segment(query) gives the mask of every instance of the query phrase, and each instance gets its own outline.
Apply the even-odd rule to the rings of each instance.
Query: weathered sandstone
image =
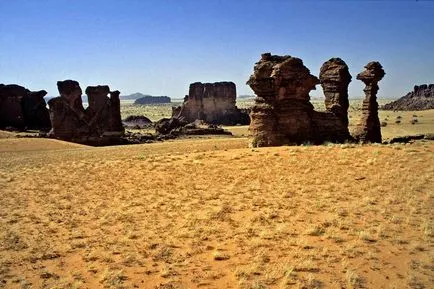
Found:
[[[357,79],[363,81],[366,86],[364,87],[365,97],[363,101],[362,112],[362,117],[361,121],[358,125],[354,134],[355,139],[365,143],[381,143],[382,140],[380,123],[378,115],[378,104],[376,95],[379,89],[378,82],[384,77],[385,73],[380,63],[378,62],[370,62],[365,66],[365,70],[357,75]]]
[[[327,111],[332,112],[341,117],[348,126],[348,110],[349,106],[348,95],[348,86],[352,79],[347,65],[341,58],[332,58],[324,63],[321,68],[319,77],[325,98],[325,106]]]
[[[351,138],[348,131],[348,120],[347,116],[348,102],[348,94],[344,91],[351,79],[345,63],[339,59],[331,59],[323,65],[321,77],[328,95],[326,101],[327,112],[315,112],[310,101],[309,93],[321,81],[311,73],[303,64],[301,59],[289,56],[278,56],[267,53],[262,55],[261,60],[255,64],[253,73],[247,83],[256,92],[255,104],[250,112],[251,121],[250,126],[251,146],[274,146],[287,144],[316,143],[322,143],[326,141],[343,142]]]
[[[73,80],[65,80],[57,83],[60,96],[52,99],[48,102],[50,111],[50,115],[52,126],[50,136],[61,139],[70,141],[95,145],[105,145],[117,142],[124,132],[121,119],[120,108],[119,91],[110,92],[109,86],[87,86],[86,93],[88,97],[89,106],[84,110],[81,97],[82,91],[78,82]]]
[[[225,125],[248,124],[249,120],[249,116],[236,107],[236,85],[232,82],[227,82],[205,83],[197,82],[190,84],[189,93],[185,98],[182,106],[174,108],[173,107],[172,116],[186,122],[192,122],[196,120],[202,120],[210,124],[221,124]]]

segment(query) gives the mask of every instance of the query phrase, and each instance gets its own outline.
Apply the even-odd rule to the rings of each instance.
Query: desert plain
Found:
[[[408,144],[335,144],[248,148],[247,126],[227,127],[234,137],[204,137],[127,146],[93,147],[69,143],[53,139],[16,137],[16,133],[0,132],[0,288],[340,288],[434,288],[434,141],[419,141]],[[383,138],[422,133],[434,133],[434,110],[411,112],[380,111],[380,120],[387,123],[382,129]],[[354,106],[350,111],[350,130],[360,116],[360,111]],[[166,107],[156,106],[154,120],[167,114]],[[124,105],[123,118],[135,108]]]

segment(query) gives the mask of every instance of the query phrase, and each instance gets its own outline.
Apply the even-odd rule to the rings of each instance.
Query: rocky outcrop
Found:
[[[152,104],[171,103],[171,101],[170,97],[166,96],[154,96],[146,95],[146,96],[136,99],[134,103],[135,104],[141,105]]]
[[[167,139],[171,139],[188,136],[195,135],[232,135],[232,133],[222,128],[212,124],[206,123],[200,120],[195,120],[194,122],[188,123],[177,118],[165,118],[161,119],[155,123],[155,129],[157,133],[156,138],[162,140]]]
[[[434,109],[434,84],[425,84],[421,85],[415,85],[413,91],[408,93],[404,96],[397,100],[390,103],[384,105],[381,109],[388,110],[395,110],[410,111],[425,110]]]
[[[376,95],[379,89],[378,82],[384,77],[385,73],[380,63],[378,62],[370,62],[365,66],[365,70],[357,75],[357,79],[363,81],[366,86],[364,87],[365,99],[363,100],[362,113],[362,118],[355,131],[354,136],[356,140],[365,143],[381,143],[382,140],[380,123],[378,115],[378,104]]]
[[[351,79],[351,75],[345,73],[346,64],[342,60],[332,59],[325,63],[322,70],[322,80],[328,94],[326,107],[329,109],[325,112],[315,112],[310,101],[309,93],[321,81],[311,73],[303,64],[302,60],[297,57],[272,55],[266,52],[256,64],[253,73],[247,83],[256,94],[255,103],[250,112],[251,121],[249,129],[251,137],[251,143],[252,147],[265,146],[274,146],[287,144],[316,143],[321,143],[326,141],[343,142],[351,138],[348,131],[348,122],[346,113],[348,100],[347,94],[344,90]]]
[[[52,125],[52,129],[49,134],[52,137],[64,140],[93,145],[106,145],[116,143],[124,133],[124,129],[121,122],[120,108],[119,91],[110,92],[109,86],[87,86],[86,93],[88,97],[89,106],[84,110],[81,97],[82,91],[78,82],[73,80],[65,80],[57,83],[60,96],[52,99],[48,102],[50,113],[50,117]]]
[[[210,124],[220,124],[225,125],[246,124],[250,123],[248,115],[239,110],[236,106],[236,85],[232,82],[227,82],[205,83],[198,82],[190,84],[189,93],[184,99],[183,105],[172,109],[172,116],[186,122],[192,122],[197,119],[202,120]]]
[[[338,116],[348,125],[348,110],[349,106],[348,95],[348,86],[351,81],[351,76],[347,65],[341,58],[332,58],[324,63],[321,68],[319,77],[325,98],[325,106],[327,111],[335,113]]]
[[[0,84],[0,128],[12,127],[16,129],[28,129],[49,130],[51,126],[48,111],[44,97],[48,93],[44,90],[38,91],[31,91],[21,86],[13,84],[8,85]]]

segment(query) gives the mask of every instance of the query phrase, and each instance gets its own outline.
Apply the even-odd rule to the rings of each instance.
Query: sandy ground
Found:
[[[117,147],[94,148],[45,139],[10,139],[0,139],[0,287],[9,288],[368,288],[432,288],[434,281],[433,219],[434,195],[434,146],[431,141],[409,145],[348,145],[309,146],[248,149],[246,138],[191,140]]]

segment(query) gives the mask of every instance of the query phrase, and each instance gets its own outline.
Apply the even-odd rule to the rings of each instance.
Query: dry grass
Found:
[[[123,101],[121,104],[121,114],[123,119],[131,115],[144,115],[154,122],[162,118],[170,118],[172,114],[172,106],[177,106],[181,104],[181,103],[176,102],[165,104],[140,105],[135,105],[132,103]]]
[[[11,288],[406,288],[430,288],[434,281],[433,264],[434,150],[433,142],[409,145],[375,145],[371,146],[341,145],[246,149],[247,140],[243,138],[220,139],[190,140],[131,146],[98,148],[78,146],[51,140],[37,140],[38,151],[22,140],[4,139],[0,141],[0,287]]]

